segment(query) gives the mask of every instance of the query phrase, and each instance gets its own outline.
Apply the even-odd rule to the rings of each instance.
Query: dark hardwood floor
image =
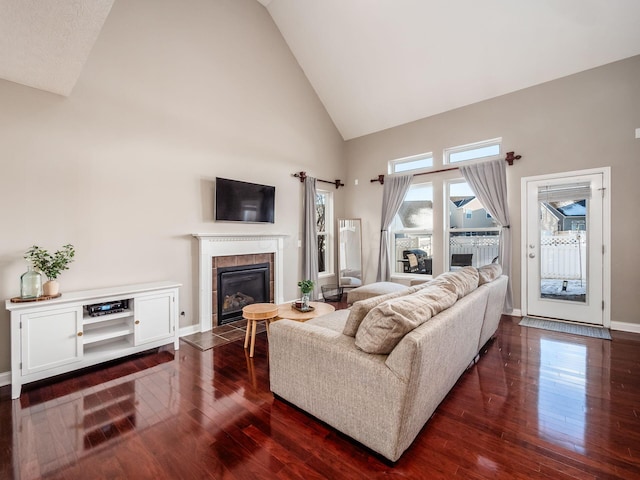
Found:
[[[480,361],[463,375],[410,448],[394,466],[289,404],[273,398],[269,390],[266,334],[258,335],[255,358],[247,358],[242,340],[202,352],[183,342],[178,352],[169,348],[38,385],[26,385],[20,400],[10,400],[10,387],[0,388],[0,479],[94,479],[109,478],[144,479],[325,479],[397,478],[530,479],[640,479],[640,335],[613,332],[613,342],[521,327],[518,319],[504,316],[496,339],[484,349]]]

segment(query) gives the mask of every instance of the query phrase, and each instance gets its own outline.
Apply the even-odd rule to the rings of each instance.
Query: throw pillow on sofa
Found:
[[[405,335],[455,303],[458,297],[452,285],[442,283],[437,285],[429,285],[412,294],[384,301],[370,311],[365,317],[357,331],[355,345],[365,352],[373,354],[389,354]]]
[[[478,267],[479,281],[479,286],[491,282],[502,275],[502,268],[500,264],[492,264],[494,263]]]
[[[343,334],[349,336],[354,337],[361,323],[369,311],[384,301],[407,295],[416,291],[416,287],[405,287],[404,289],[373,297],[355,302],[352,306],[344,327]]]
[[[476,289],[479,285],[479,274],[477,268],[470,266],[466,266],[459,270],[447,272],[438,275],[432,283],[449,283],[454,286],[459,299],[462,298]]]

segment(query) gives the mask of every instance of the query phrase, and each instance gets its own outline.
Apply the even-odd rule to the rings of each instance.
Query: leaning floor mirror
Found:
[[[338,219],[338,255],[339,277],[338,282],[340,287],[356,287],[362,285],[362,252],[361,219]]]

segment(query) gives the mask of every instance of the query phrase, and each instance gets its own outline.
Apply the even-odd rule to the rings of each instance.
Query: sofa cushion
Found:
[[[437,276],[435,280],[431,283],[439,284],[437,283],[448,283],[454,286],[458,299],[462,298],[470,293],[479,286],[479,276],[478,271],[475,267],[467,266],[459,270],[443,273]]]
[[[478,267],[479,281],[479,285],[481,285],[492,282],[497,278],[501,276],[502,272],[502,268],[500,264],[492,264],[494,263]]]
[[[417,289],[414,287],[403,287],[405,288],[383,295],[379,295],[355,302],[350,308],[350,312],[344,327],[343,334],[349,336],[354,337],[362,321],[369,312],[372,309],[384,301],[413,293]]]
[[[455,303],[458,297],[452,285],[442,283],[435,285],[429,285],[412,294],[384,301],[370,311],[363,320],[356,334],[355,345],[364,352],[374,354],[389,354],[406,334]]]
[[[386,294],[406,290],[408,287],[404,285],[392,282],[376,282],[374,283],[358,287],[351,290],[347,293],[347,304],[354,304],[359,301]]]
[[[349,310],[342,309],[313,318],[304,323],[308,325],[316,325],[340,333],[342,333],[344,329],[346,320],[349,314]]]

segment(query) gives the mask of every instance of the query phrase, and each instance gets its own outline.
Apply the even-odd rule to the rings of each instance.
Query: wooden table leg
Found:
[[[257,326],[257,321],[253,320],[252,323],[251,343],[250,352],[251,359],[254,355],[254,350],[256,334]]]
[[[250,329],[251,327],[252,321],[247,319],[246,330],[244,346],[245,349],[247,349],[249,344]]]

